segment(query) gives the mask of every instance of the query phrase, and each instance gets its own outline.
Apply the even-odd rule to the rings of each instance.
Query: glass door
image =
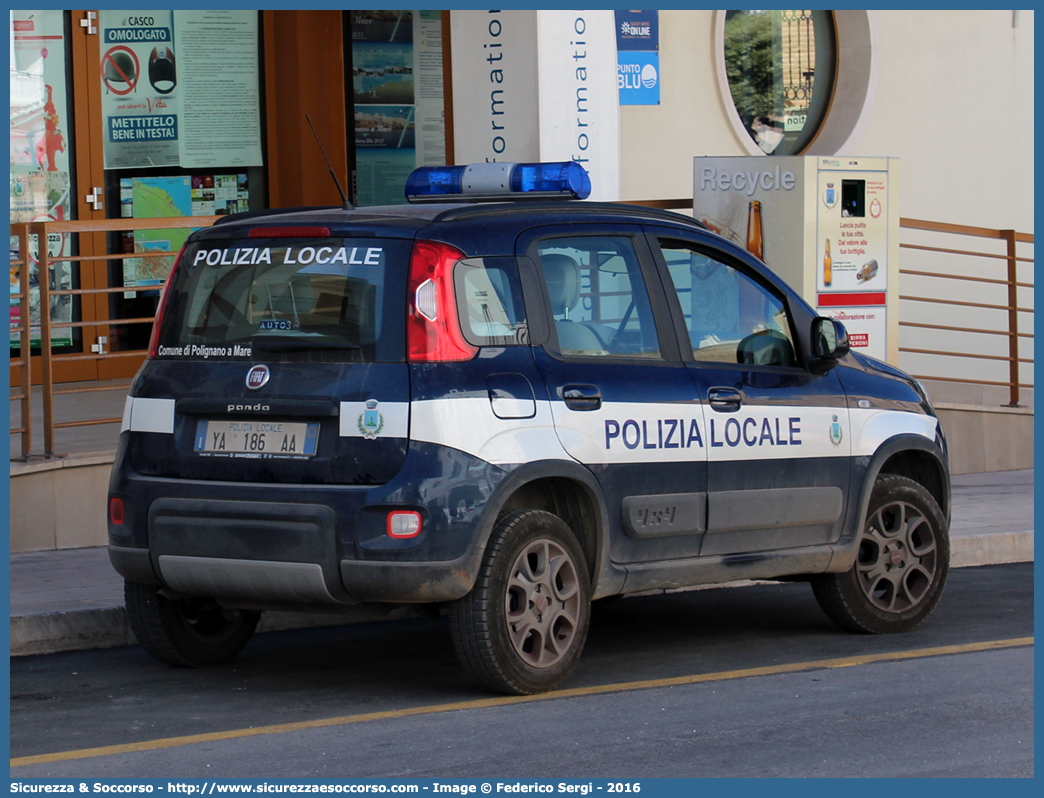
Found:
[[[82,204],[77,201],[78,185],[76,166],[89,158],[74,133],[74,98],[79,91],[70,12],[51,10],[9,10],[10,39],[10,220],[12,224],[80,219]],[[42,305],[39,266],[40,242],[31,234],[28,242],[30,273],[31,372],[38,384],[40,372],[41,315],[46,312],[52,326],[52,354],[79,354],[89,350],[94,334],[74,325],[94,308],[84,308],[79,297],[52,293],[45,309]],[[61,259],[82,254],[83,243],[70,233],[50,233],[44,245],[51,261],[46,278],[50,292],[90,286],[93,275],[81,273],[78,263]],[[21,303],[17,297],[20,290],[20,266],[10,266],[10,350],[12,357],[20,356]],[[97,369],[92,359],[56,364],[54,378],[59,381],[96,379]],[[11,261],[20,258],[20,241],[11,236]],[[11,368],[12,385],[20,378],[18,366]]]
[[[139,14],[102,10],[99,14],[99,51],[94,71],[100,92],[99,113],[93,124],[100,128],[106,218],[142,220],[173,217],[200,217],[201,226],[216,217],[265,207],[261,125],[260,32],[259,12],[219,10],[191,11],[153,10]],[[107,294],[105,317],[120,323],[109,325],[105,351],[113,353],[142,352],[140,357],[112,358],[99,363],[99,378],[128,378],[136,372],[146,350],[152,325],[141,320],[154,316],[160,292],[180,248],[194,227],[125,230],[107,233],[108,252],[116,256],[105,265],[108,286],[137,289]]]

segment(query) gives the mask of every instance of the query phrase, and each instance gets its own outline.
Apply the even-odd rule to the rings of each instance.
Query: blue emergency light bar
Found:
[[[587,172],[576,162],[552,163],[484,163],[458,166],[420,167],[411,173],[406,181],[405,194],[410,203],[431,202],[480,202],[528,199],[585,199],[590,195],[591,185]]]

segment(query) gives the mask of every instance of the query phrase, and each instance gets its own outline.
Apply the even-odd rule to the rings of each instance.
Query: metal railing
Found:
[[[957,257],[982,259],[984,264],[990,261],[1002,261],[1006,267],[1004,277],[963,274],[900,268],[899,274],[942,280],[972,282],[982,285],[1006,286],[1007,304],[947,299],[937,296],[919,296],[900,293],[899,300],[988,310],[1005,311],[1007,315],[1007,329],[989,329],[936,324],[899,320],[900,327],[927,329],[955,333],[969,333],[982,336],[1006,336],[1008,340],[1007,354],[1002,355],[949,350],[925,349],[900,346],[900,352],[933,356],[1008,361],[1010,378],[1006,381],[914,374],[919,379],[970,384],[1007,387],[1009,391],[1009,407],[1020,407],[1020,389],[1033,387],[1033,383],[1020,382],[1020,363],[1033,364],[1034,358],[1020,357],[1019,339],[1033,339],[1033,333],[1020,331],[1019,313],[1033,313],[1033,308],[1019,306],[1018,288],[1034,288],[1034,282],[1021,282],[1018,278],[1018,263],[1035,263],[1033,258],[1018,256],[1018,243],[1033,245],[1035,236],[1013,230],[992,229],[910,219],[900,219],[900,228],[1004,242],[1005,253],[900,242],[900,248]]]
[[[899,351],[922,355],[996,360],[1009,362],[1009,378],[1006,382],[916,374],[921,379],[1009,387],[1011,407],[1019,405],[1020,389],[1033,386],[1020,380],[1019,363],[1033,363],[1033,359],[1019,357],[1018,339],[1033,339],[1033,333],[1020,331],[1018,315],[1034,311],[1018,305],[1018,288],[1032,288],[1033,283],[1018,281],[1018,263],[1033,263],[1033,259],[1018,255],[1017,244],[1033,244],[1034,235],[1014,231],[962,226],[911,219],[900,219],[900,228],[1005,241],[1008,250],[1004,254],[900,242],[902,248],[952,256],[1002,260],[1007,266],[1005,278],[905,269],[899,269],[902,275],[1007,286],[1007,304],[971,302],[930,296],[899,295],[905,301],[1008,311],[1006,329],[972,328],[899,320],[900,326],[988,336],[1007,336],[1008,354],[998,355],[901,347]],[[48,233],[71,234],[103,233],[141,230],[209,227],[221,216],[91,221],[41,222],[11,225],[11,237],[19,241],[18,258],[11,260],[11,266],[19,268],[19,291],[20,315],[19,333],[20,355],[9,362],[20,369],[20,381],[10,399],[19,402],[20,425],[11,427],[10,434],[21,436],[21,459],[31,458],[33,442],[31,389],[32,377],[30,298],[30,234],[39,242],[46,242]],[[39,279],[40,303],[40,377],[43,408],[43,457],[55,457],[54,438],[55,429],[117,423],[121,418],[97,418],[55,422],[53,409],[56,396],[128,389],[129,384],[96,387],[54,388],[54,366],[69,361],[143,357],[143,350],[85,354],[53,354],[50,348],[54,329],[151,324],[154,317],[52,322],[49,311],[51,296],[81,297],[94,294],[113,294],[144,290],[141,285],[97,288],[51,289],[49,279]],[[38,275],[49,275],[51,264],[59,262],[78,264],[119,260],[172,257],[172,253],[109,253],[51,258],[45,246],[38,246]],[[692,208],[692,199],[632,201],[628,203],[658,208],[683,210]]]
[[[900,241],[900,248],[957,257],[985,259],[981,263],[1003,261],[1007,266],[1004,274],[987,276],[900,268],[899,274],[958,282],[970,281],[983,285],[1005,286],[1007,290],[1006,304],[947,299],[940,296],[919,296],[900,293],[899,298],[904,301],[1007,312],[1006,323],[1003,328],[965,327],[904,320],[900,314],[899,327],[915,328],[988,337],[1004,336],[1008,339],[1007,353],[1003,355],[960,351],[966,347],[952,346],[948,350],[899,347],[900,352],[937,358],[961,358],[1009,362],[1009,380],[988,380],[915,373],[918,379],[1008,388],[1010,407],[1020,407],[1021,389],[1034,387],[1034,383],[1021,381],[1019,364],[1034,364],[1034,358],[1020,356],[1018,339],[1033,339],[1033,333],[1020,329],[1019,313],[1033,314],[1033,308],[1018,305],[1018,288],[1034,288],[1034,282],[1019,281],[1018,276],[1019,263],[1034,264],[1034,258],[1019,255],[1018,244],[1034,245],[1034,235],[1013,230],[976,227],[905,218],[900,218],[900,228],[950,236],[968,237],[1003,242],[1007,250],[1002,253],[972,250],[965,247],[936,246]],[[629,201],[633,204],[667,210],[692,210],[692,199],[682,199]]]
[[[30,275],[31,257],[30,237],[35,236],[39,293],[39,359],[43,417],[43,457],[55,457],[54,434],[57,429],[119,423],[121,418],[96,418],[57,422],[54,418],[54,397],[108,391],[126,391],[130,383],[98,387],[54,388],[54,366],[63,362],[143,357],[141,350],[100,353],[53,354],[52,349],[53,330],[60,329],[152,324],[153,317],[67,321],[52,321],[50,311],[51,297],[80,297],[102,294],[106,295],[158,289],[162,286],[125,286],[94,288],[50,288],[51,264],[66,262],[74,265],[132,259],[142,260],[174,257],[172,252],[115,253],[52,257],[47,246],[48,234],[68,235],[162,229],[188,229],[211,226],[220,216],[200,217],[168,217],[156,219],[119,219],[96,221],[37,222],[11,225],[11,237],[18,240],[18,259],[11,259],[11,266],[19,268],[20,338],[19,357],[10,359],[11,365],[20,367],[19,391],[11,395],[11,401],[20,401],[20,424],[11,428],[11,435],[21,435],[21,459],[28,460],[32,455],[32,383]]]
[[[18,268],[19,280],[19,291],[18,296],[20,317],[19,332],[20,355],[16,358],[12,357],[9,364],[13,367],[20,367],[20,383],[17,393],[11,393],[10,400],[20,402],[19,415],[19,427],[11,427],[11,435],[21,435],[21,457],[26,460],[30,455],[32,444],[31,367],[31,321],[29,317],[30,297],[30,275],[29,224],[11,225],[11,235],[19,240],[19,259],[11,259],[11,266]]]

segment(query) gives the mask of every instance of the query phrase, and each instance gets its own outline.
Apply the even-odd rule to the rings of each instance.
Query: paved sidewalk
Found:
[[[21,655],[134,644],[123,608],[123,583],[110,564],[105,547],[11,554],[11,655]],[[952,560],[955,567],[1033,560],[1034,500],[1034,470],[1026,470],[953,476]],[[261,632],[305,626],[326,625],[374,620],[359,608],[337,614],[265,613],[259,628]]]

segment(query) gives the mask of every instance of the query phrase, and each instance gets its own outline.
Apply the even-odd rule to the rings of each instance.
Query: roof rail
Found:
[[[537,201],[522,203],[495,203],[458,206],[442,212],[435,216],[433,221],[441,222],[501,215],[516,214],[521,212],[536,213],[542,212],[559,214],[568,209],[568,213],[576,213],[626,216],[632,219],[638,217],[651,221],[685,222],[700,229],[708,229],[703,223],[683,214],[639,205],[630,205],[624,202],[566,201],[543,202]]]

